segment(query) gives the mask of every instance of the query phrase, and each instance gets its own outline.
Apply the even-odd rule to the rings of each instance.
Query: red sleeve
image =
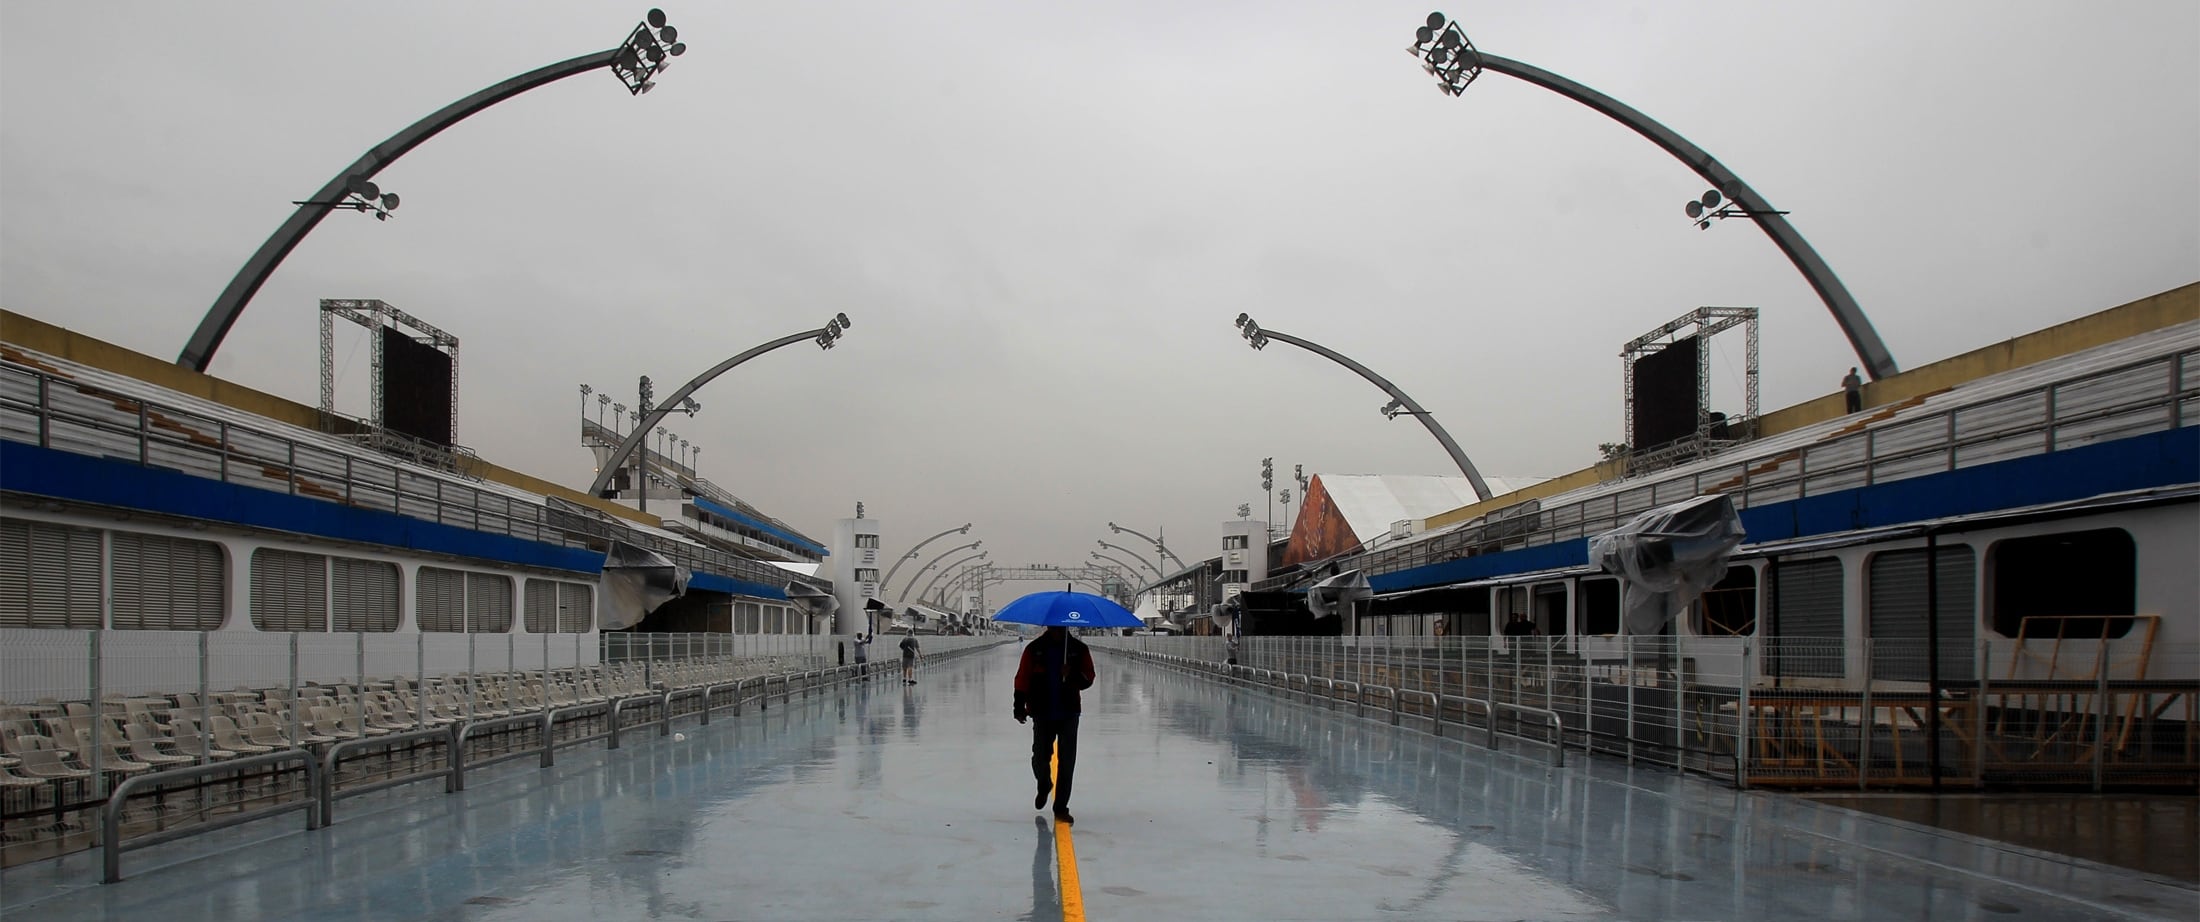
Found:
[[[1019,657],[1019,666],[1013,681],[1013,688],[1016,693],[1028,693],[1032,675],[1034,671],[1032,653],[1033,645],[1027,644]]]
[[[1078,675],[1080,683],[1077,687],[1081,690],[1091,687],[1095,679],[1095,670],[1093,660],[1088,648],[1080,643],[1078,662]]]

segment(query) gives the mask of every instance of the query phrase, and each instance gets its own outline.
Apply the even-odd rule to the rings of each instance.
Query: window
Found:
[[[1842,677],[1845,673],[1843,564],[1837,557],[1777,562],[1771,568],[1773,599],[1770,615],[1771,633],[1769,669],[1773,675],[1829,677]]]
[[[420,567],[416,579],[416,621],[421,632],[463,632],[465,628],[465,574],[459,571],[430,567]]]
[[[2098,529],[1995,541],[1988,551],[1989,596],[1993,631],[2005,637],[2048,638],[2121,638],[2130,631],[2136,611],[2136,554],[2131,535],[2120,529]]]
[[[1244,535],[1226,535],[1223,540],[1223,546],[1225,550],[1240,550],[1249,548],[1249,537]]]
[[[17,519],[0,519],[0,627],[65,628],[95,629],[101,627],[101,558],[100,533],[96,530]]]
[[[115,532],[110,534],[112,603],[111,626],[119,630],[213,630],[221,627],[226,607],[226,570],[222,548],[213,542],[133,533]]]
[[[255,627],[262,631],[281,632],[322,632],[328,630],[328,570],[326,557],[319,555],[262,547],[252,554],[250,617]]]
[[[1580,580],[1576,595],[1577,612],[1583,635],[1617,635],[1620,631],[1619,580],[1606,578]]]
[[[562,633],[585,633],[593,629],[594,600],[592,586],[575,583],[559,583],[560,610],[558,620],[558,630]]]
[[[472,633],[508,633],[512,630],[514,619],[513,585],[510,579],[500,575],[468,572],[466,576],[466,618],[467,630]]]
[[[525,581],[523,604],[524,630],[529,633],[586,633],[593,622],[593,588],[583,584],[531,578]]]
[[[1758,587],[1757,573],[1751,566],[1730,566],[1723,578],[1704,593],[1692,607],[1694,618],[1692,629],[1696,635],[1709,637],[1746,636],[1756,634]]]
[[[735,633],[754,634],[761,632],[761,608],[757,603],[747,602],[736,602],[736,612]]]
[[[510,633],[514,621],[513,581],[503,575],[421,567],[417,579],[416,617],[423,632]]]
[[[1534,587],[1532,598],[1532,617],[1538,628],[1546,636],[1566,636],[1571,630],[1566,603],[1566,587],[1560,583],[1548,584],[1540,584]]]
[[[1940,546],[1931,570],[1925,548],[1874,553],[1867,568],[1867,625],[1872,647],[1872,677],[1880,679],[1928,681],[1933,636],[1929,631],[1929,599],[1936,597],[1940,679],[1972,679],[1975,641],[1974,556],[1970,546]]]
[[[880,536],[875,534],[860,534],[855,536],[855,549],[875,549],[880,547]]]
[[[854,568],[854,580],[859,583],[874,583],[878,581],[879,571],[875,568]]]
[[[558,583],[541,579],[526,579],[523,600],[523,621],[525,631],[529,633],[551,633],[557,630]]]
[[[391,563],[332,556],[331,567],[333,630],[343,632],[395,632],[400,621],[399,568]]]

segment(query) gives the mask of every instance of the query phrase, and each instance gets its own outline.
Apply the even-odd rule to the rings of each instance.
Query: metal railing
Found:
[[[1092,637],[1093,646],[1150,657],[1224,681],[1365,712],[1372,696],[1386,704],[1393,725],[1414,716],[1440,736],[1455,726],[1549,745],[1558,761],[1566,747],[1704,773],[1739,785],[1871,789],[2116,788],[2200,791],[2200,644],[2156,643],[2135,633],[2128,637],[2046,642],[1995,638],[1941,644],[1939,669],[1929,669],[1928,644],[1913,640],[1650,637],[1248,637],[1233,648],[1221,637]]]
[[[120,459],[227,483],[394,513],[416,519],[545,544],[601,550],[605,541],[618,540],[648,548],[694,571],[720,574],[770,586],[807,580],[761,562],[630,528],[613,518],[598,519],[549,506],[545,500],[487,488],[436,466],[394,461],[348,444],[344,437],[285,427],[273,420],[252,424],[0,359],[0,438],[88,456]]]
[[[1370,575],[1396,572],[1469,556],[1581,539],[1616,528],[1643,510],[1709,493],[1727,493],[1740,509],[2177,428],[2200,423],[2200,350],[2189,349],[2120,364],[1966,405],[1908,416],[1776,450],[1728,452],[1724,464],[1711,460],[1690,463],[1687,473],[1660,472],[1592,497],[1540,509],[1531,528],[1508,518],[1338,560],[1339,567],[1361,569]],[[1283,575],[1254,584],[1260,592],[1287,589],[1305,576]]]

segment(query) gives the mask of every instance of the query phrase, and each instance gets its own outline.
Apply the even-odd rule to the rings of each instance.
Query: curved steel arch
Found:
[[[916,574],[920,574],[930,569],[942,559],[959,551],[976,549],[983,544],[982,540],[946,549],[938,553],[922,568]],[[897,600],[897,604],[905,603],[916,582],[916,575],[913,575],[911,581],[905,586]],[[886,584],[883,579],[880,584],[882,592]],[[922,602],[924,596],[920,594],[918,601]],[[942,573],[946,572],[943,568]],[[934,579],[938,578],[937,574]]]
[[[965,523],[964,525],[948,529],[920,541],[901,557],[880,582],[879,585],[882,592],[890,583],[892,578],[907,561],[915,559],[917,552],[930,543],[949,534],[960,533],[967,534],[975,523]],[[937,555],[933,562],[937,562]]]
[[[1784,216],[1736,174],[1699,147],[1647,115],[1580,83],[1522,62],[1477,51],[1475,56],[1483,69],[1510,76],[1561,94],[1625,125],[1680,160],[1756,221],[1803,275],[1824,302],[1874,381],[1900,372],[1898,366],[1863,311],[1831,269]]]
[[[669,396],[638,424],[599,469],[597,476],[589,490],[590,495],[599,496],[627,458],[665,416],[676,410],[684,399],[717,376],[753,358],[782,347],[807,340],[814,340],[827,332],[831,327],[823,327],[790,335],[759,345],[730,358],[693,379]],[[637,488],[646,491],[646,485],[637,484]]]
[[[1099,547],[1120,550],[1136,559],[1155,575],[1157,579],[1165,578],[1166,574],[1159,566],[1136,551],[1124,546],[1108,543],[1104,539],[1097,542]],[[1126,564],[1126,568],[1134,575],[1140,572],[1134,567],[1130,567]]]
[[[342,200],[351,177],[371,178],[384,167],[443,130],[472,115],[522,92],[572,76],[612,65],[620,50],[613,49],[579,56],[512,77],[451,104],[418,121],[368,151],[305,201],[312,203]],[[252,256],[229,283],[202,320],[176,361],[194,371],[205,372],[219,346],[250,300],[286,256],[332,209],[323,205],[305,204],[298,208]]]
[[[1353,371],[1383,390],[1420,421],[1445,449],[1467,480],[1479,500],[1489,500],[1491,492],[1479,471],[1447,431],[1419,404],[1394,384],[1365,366],[1324,346],[1261,326],[1256,330],[1259,336],[1293,345],[1329,359]]]
[[[990,551],[961,558],[945,567],[928,581],[919,596],[920,600],[928,596],[944,600],[946,594],[967,579],[973,574],[990,570],[993,566],[988,563],[976,565],[957,573],[945,584],[940,586],[938,595],[932,595],[933,585],[956,568],[968,563],[988,558]]]

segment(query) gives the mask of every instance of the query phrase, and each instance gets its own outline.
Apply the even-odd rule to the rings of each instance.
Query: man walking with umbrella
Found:
[[[1077,753],[1077,730],[1081,711],[1080,692],[1094,684],[1095,672],[1089,648],[1061,626],[1051,626],[1024,648],[1014,682],[1014,718],[1021,724],[1029,717],[1033,728],[1032,768],[1038,786],[1033,808],[1045,807],[1050,792],[1053,796],[1054,818],[1066,824],[1075,822],[1068,809]],[[1050,757],[1059,764],[1050,781]]]

